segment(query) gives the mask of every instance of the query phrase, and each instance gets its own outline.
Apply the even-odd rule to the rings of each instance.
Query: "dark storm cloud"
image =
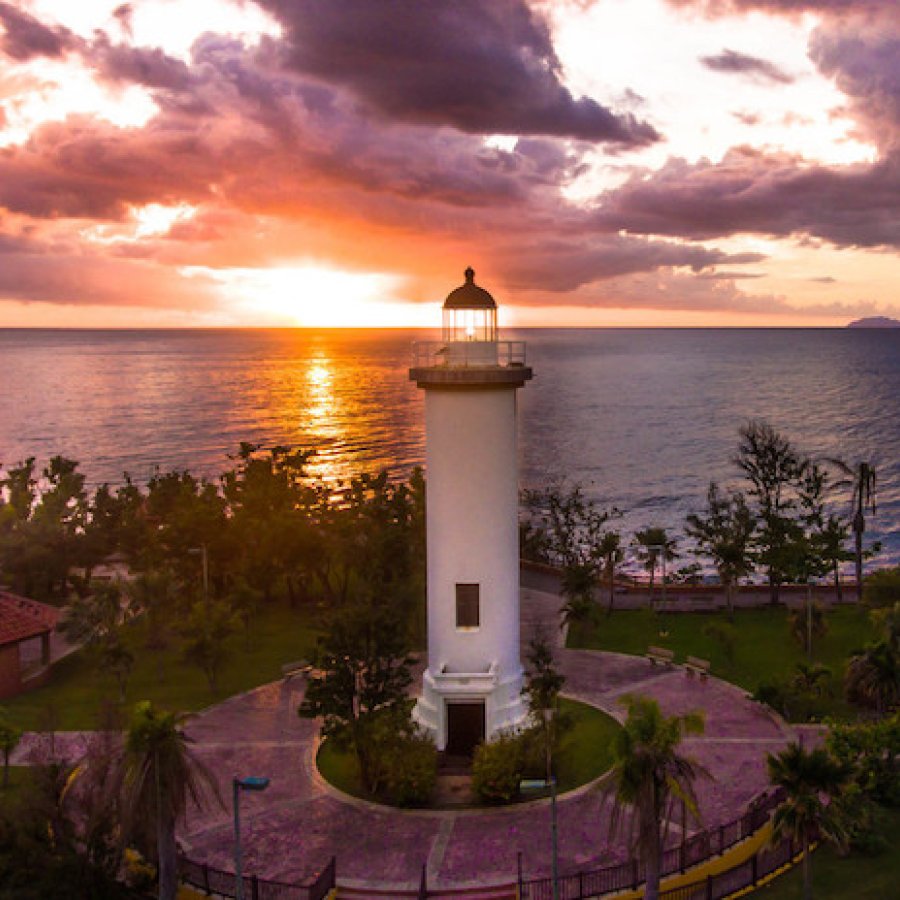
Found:
[[[558,292],[570,292],[594,282],[616,277],[655,270],[661,267],[690,269],[695,275],[723,263],[739,264],[759,262],[765,257],[754,253],[728,254],[716,249],[620,235],[593,235],[579,239],[546,237],[500,251],[497,256],[497,262],[506,281],[512,288]]]
[[[629,114],[616,114],[588,97],[575,98],[561,82],[560,68],[546,23],[521,0],[438,0],[426,3],[414,0],[256,0],[279,19],[285,30],[285,40],[267,42],[292,70],[347,89],[388,120],[431,125],[449,125],[473,134],[553,135],[631,147],[649,144],[660,138],[654,128]]]
[[[671,160],[650,178],[635,178],[603,198],[595,218],[598,225],[615,232],[622,229],[641,234],[669,235],[698,240],[749,232],[783,237],[807,234],[844,246],[900,246],[900,155],[890,156],[873,165],[859,165],[836,168],[805,163],[791,156],[762,154],[745,148],[732,151],[718,165],[705,161],[692,165],[682,160]]]
[[[0,2],[0,23],[4,30],[4,34],[0,35],[0,49],[8,56],[18,61],[24,61],[38,56],[59,57],[78,44],[78,39],[67,29],[58,26],[52,27],[45,25],[35,18],[7,2]]]
[[[158,48],[135,47],[111,43],[106,35],[101,34],[92,44],[89,53],[90,60],[97,69],[100,76],[110,81],[121,81],[139,84],[149,88],[172,90],[185,90],[191,82],[190,69],[183,61],[173,58]]]
[[[794,79],[771,62],[757,57],[747,55],[725,48],[721,53],[713,56],[706,56],[701,58],[702,64],[710,70],[730,74],[745,75],[758,80],[783,84],[792,83]]]
[[[819,28],[812,34],[810,42],[810,57],[824,74],[835,79],[838,88],[850,98],[852,113],[865,125],[868,136],[881,146],[897,146],[900,142],[900,6],[897,6],[897,20],[892,22],[885,20],[835,24]]]

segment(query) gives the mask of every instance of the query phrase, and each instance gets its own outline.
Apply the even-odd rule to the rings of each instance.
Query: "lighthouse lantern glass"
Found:
[[[497,309],[477,308],[472,309],[460,308],[445,309],[443,311],[443,320],[442,337],[445,342],[463,342],[467,341],[484,342],[497,342]]]

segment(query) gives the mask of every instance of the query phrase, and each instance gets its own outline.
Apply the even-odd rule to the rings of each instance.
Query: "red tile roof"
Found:
[[[35,637],[52,630],[56,626],[60,613],[56,608],[0,590],[0,646],[12,643],[17,643]]]

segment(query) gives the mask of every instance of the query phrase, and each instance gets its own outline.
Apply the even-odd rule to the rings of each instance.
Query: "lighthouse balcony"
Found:
[[[467,367],[498,366],[524,366],[526,362],[526,341],[474,340],[455,340],[453,341],[420,341],[413,344],[413,368],[454,366]]]
[[[467,671],[448,664],[442,665],[439,671],[433,673],[433,677],[436,684],[442,692],[452,691],[456,687],[464,691],[474,689],[486,689],[491,690],[498,683],[498,664],[494,662],[481,671]]]
[[[486,384],[520,386],[532,378],[532,370],[526,366],[526,343],[522,341],[434,341],[416,342],[413,346],[413,357],[409,377],[422,387],[444,385]]]

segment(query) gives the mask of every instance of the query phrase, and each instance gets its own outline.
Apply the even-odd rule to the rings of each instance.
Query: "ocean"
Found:
[[[739,427],[751,418],[765,418],[810,456],[873,460],[878,474],[878,509],[866,534],[884,544],[878,562],[900,564],[900,330],[792,329],[530,329],[504,331],[503,339],[525,340],[535,379],[520,392],[520,475],[523,486],[536,487],[559,478],[581,483],[591,498],[622,511],[617,525],[629,536],[636,528],[659,525],[681,534],[687,513],[701,510],[709,480],[738,487],[738,473],[733,463]],[[434,337],[430,332],[317,330],[197,330],[133,331],[0,329],[0,468],[34,455],[41,464],[57,452],[79,460],[90,485],[121,482],[124,472],[143,482],[157,469],[185,468],[212,478],[226,466],[242,441],[316,448],[310,473],[333,482],[386,467],[399,477],[424,460],[423,397],[407,377],[412,341]]]

